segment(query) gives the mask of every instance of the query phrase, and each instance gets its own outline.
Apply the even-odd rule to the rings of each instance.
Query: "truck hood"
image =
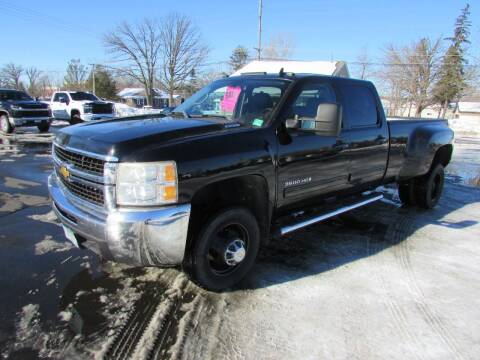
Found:
[[[4,101],[0,103],[5,107],[9,108],[12,106],[18,106],[22,108],[23,109],[46,109],[48,108],[48,104],[42,102],[31,100],[13,100],[9,101]]]
[[[120,159],[125,155],[130,155],[137,151],[141,151],[151,146],[157,146],[162,143],[167,143],[207,134],[223,131],[227,131],[231,124],[227,126],[223,123],[202,119],[182,119],[166,117],[162,118],[151,117],[153,118],[115,119],[90,122],[64,128],[57,135],[56,140],[58,144],[93,153],[109,156],[114,156]],[[241,126],[237,123],[236,127]]]
[[[112,102],[100,100],[93,100],[95,101],[89,100],[75,100],[72,102],[83,104],[112,104]]]

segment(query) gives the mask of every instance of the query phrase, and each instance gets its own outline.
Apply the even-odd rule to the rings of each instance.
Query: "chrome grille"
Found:
[[[83,183],[73,180],[75,179],[66,180],[59,174],[57,172],[57,177],[61,180],[62,184],[72,193],[83,199],[94,203],[103,206],[104,204],[104,192],[102,188],[87,185]]]
[[[13,117],[29,117],[33,118],[38,117],[49,117],[50,115],[50,110],[46,109],[39,109],[37,110],[17,110],[13,111]]]
[[[111,103],[93,103],[92,106],[92,113],[95,114],[110,114],[113,112],[113,108]]]
[[[103,175],[105,161],[66,150],[59,147],[55,145],[54,149],[56,157],[63,162],[74,165],[77,169],[100,175]]]

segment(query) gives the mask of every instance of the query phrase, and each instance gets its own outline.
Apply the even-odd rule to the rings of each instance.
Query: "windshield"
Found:
[[[0,91],[0,101],[9,101],[28,100],[33,100],[30,96],[23,92],[19,91],[12,90],[9,90],[5,91]]]
[[[275,109],[288,86],[292,82],[282,79],[258,79],[236,78],[228,78],[213,82],[196,93],[182,104],[175,108],[174,114],[180,113],[185,116],[192,117],[216,117],[225,119],[232,122],[239,122],[246,125],[250,125],[260,127],[266,125],[270,114]]]
[[[83,92],[71,92],[70,94],[71,98],[75,101],[85,101],[83,100],[94,101],[99,99],[94,95],[89,93]]]

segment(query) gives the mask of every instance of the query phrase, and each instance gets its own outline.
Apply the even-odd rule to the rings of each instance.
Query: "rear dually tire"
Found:
[[[436,164],[427,174],[417,180],[416,191],[416,199],[418,206],[427,209],[431,209],[436,206],[442,194],[444,185],[444,168],[442,164]]]

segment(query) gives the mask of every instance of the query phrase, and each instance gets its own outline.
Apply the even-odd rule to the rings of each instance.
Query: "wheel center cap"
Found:
[[[245,242],[239,239],[233,240],[235,241],[230,242],[226,248],[224,255],[224,257],[226,264],[230,266],[234,266],[243,261],[246,255]]]

